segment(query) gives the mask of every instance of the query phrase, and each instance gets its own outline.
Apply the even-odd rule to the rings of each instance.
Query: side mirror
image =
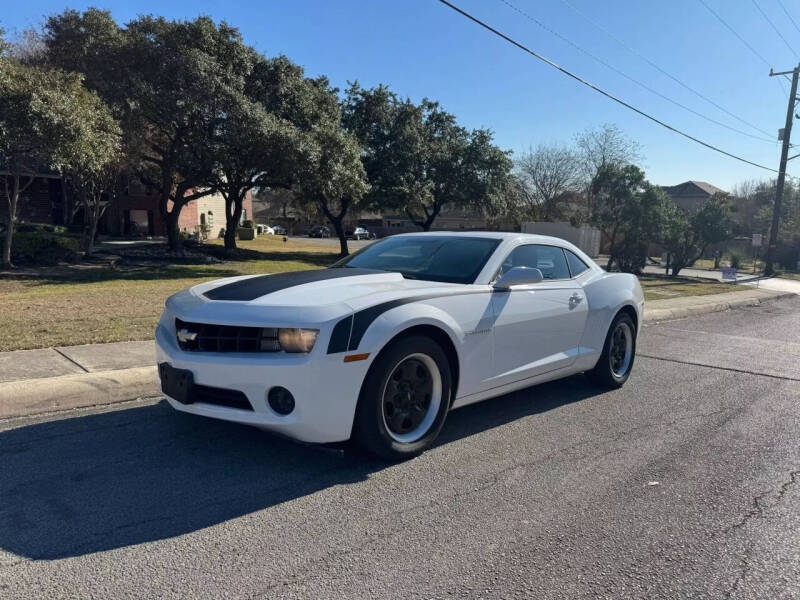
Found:
[[[499,280],[494,283],[493,288],[496,290],[508,290],[513,286],[530,284],[534,284],[540,282],[544,279],[542,272],[538,268],[520,267],[514,267],[501,276]]]

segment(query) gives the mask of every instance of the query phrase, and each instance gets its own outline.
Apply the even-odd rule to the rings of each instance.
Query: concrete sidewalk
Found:
[[[109,404],[161,394],[155,364],[154,342],[150,341],[124,342],[17,351],[0,353],[0,420]],[[762,302],[795,295],[793,291],[781,291],[752,288],[723,294],[671,298],[647,302],[643,321],[647,323],[727,310],[735,307],[758,305]]]
[[[0,353],[0,420],[32,415],[108,404],[158,394],[159,388],[155,362],[154,342],[150,340],[87,345],[7,352]]]

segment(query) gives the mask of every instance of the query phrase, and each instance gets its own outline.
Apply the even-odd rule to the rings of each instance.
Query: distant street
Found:
[[[124,597],[195,598],[798,598],[800,585],[800,297],[758,306],[644,327],[632,379],[619,391],[601,393],[581,376],[533,388],[451,413],[439,446],[415,460],[390,466],[361,456],[291,444],[249,428],[175,413],[162,401],[138,401],[99,411],[95,410],[0,424],[0,598]]]

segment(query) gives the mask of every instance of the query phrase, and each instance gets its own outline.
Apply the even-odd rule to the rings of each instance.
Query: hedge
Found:
[[[21,264],[51,265],[62,261],[67,262],[73,262],[78,258],[83,249],[83,240],[81,236],[71,234],[47,232],[40,229],[33,231],[15,231],[12,241],[12,261]],[[25,230],[30,226],[26,225]]]

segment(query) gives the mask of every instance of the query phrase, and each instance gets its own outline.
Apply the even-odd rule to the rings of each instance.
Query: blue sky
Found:
[[[648,179],[659,184],[674,184],[690,179],[705,180],[726,189],[743,180],[773,175],[711,152],[648,121],[592,91],[474,25],[435,0],[245,0],[224,2],[205,0],[110,0],[90,2],[71,0],[28,0],[8,3],[0,14],[0,25],[12,32],[40,24],[44,16],[68,8],[82,9],[90,5],[110,9],[119,23],[148,12],[181,19],[206,14],[239,27],[246,41],[268,55],[286,54],[313,75],[326,74],[339,88],[354,79],[366,86],[386,83],[395,91],[416,100],[426,97],[437,100],[466,126],[492,128],[499,144],[518,153],[537,143],[570,142],[579,130],[614,121],[643,146]],[[570,4],[674,76],[733,113],[774,136],[785,120],[788,87],[767,76],[769,69],[708,11],[699,0],[648,1],[622,0],[567,0]],[[759,163],[778,168],[779,143],[756,140],[715,125],[656,96],[587,56],[498,0],[452,0],[456,4],[560,64],[657,117],[704,140]],[[565,0],[507,0],[553,30],[633,78],[692,109],[731,126],[762,136],[691,93],[626,49],[571,9]],[[800,33],[786,16],[778,0],[756,0],[793,49],[784,44],[750,0],[705,0],[777,70],[788,70],[798,63]],[[800,0],[781,0],[795,21],[800,26]]]

